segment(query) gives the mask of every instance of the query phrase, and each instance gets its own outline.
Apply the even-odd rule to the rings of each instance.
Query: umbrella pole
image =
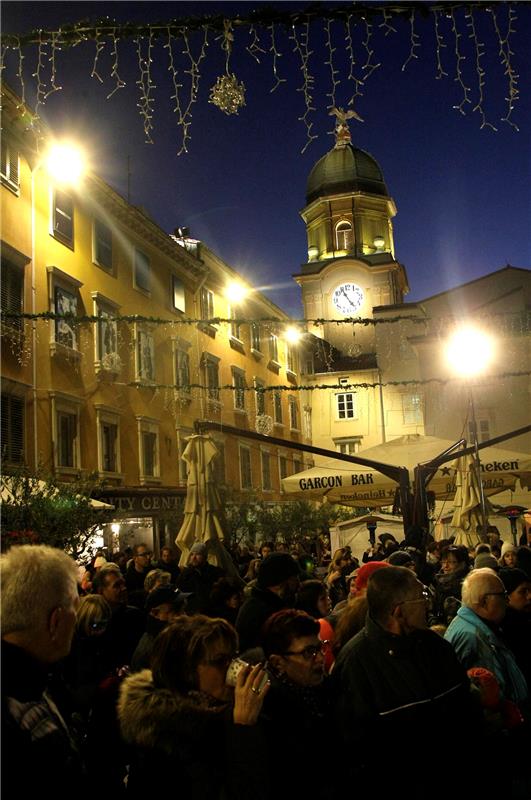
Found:
[[[481,464],[479,454],[477,431],[477,425],[475,411],[475,407],[472,389],[473,388],[469,387],[469,400],[471,427],[474,449],[474,460],[477,480],[480,496],[480,503],[482,519],[482,532],[480,537],[482,542],[487,542],[487,527],[488,523],[483,485],[481,474]]]

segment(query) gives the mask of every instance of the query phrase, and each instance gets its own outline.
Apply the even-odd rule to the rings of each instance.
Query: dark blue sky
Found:
[[[153,144],[145,144],[138,104],[136,60],[131,42],[121,42],[119,72],[128,85],[107,100],[113,85],[108,47],[99,61],[103,84],[90,76],[94,58],[93,42],[57,54],[57,82],[64,89],[51,95],[40,114],[55,130],[78,133],[92,154],[93,168],[123,194],[127,193],[127,155],[131,165],[131,201],[143,207],[168,231],[183,225],[257,285],[274,287],[267,294],[294,317],[302,315],[298,289],[291,278],[306,258],[306,234],[298,212],[304,205],[306,178],[314,163],[333,146],[333,120],[328,115],[328,84],[322,35],[316,31],[310,68],[315,77],[313,123],[319,137],[301,154],[307,138],[300,117],[304,112],[300,70],[287,35],[278,28],[279,74],[288,79],[272,94],[273,78],[270,55],[263,55],[259,65],[244,49],[251,39],[238,29],[230,70],[246,85],[246,105],[237,116],[226,116],[208,102],[209,90],[225,67],[220,45],[212,33],[193,114],[189,154],[177,156],[182,136],[175,123],[165,51],[160,43],[153,50],[154,97]],[[498,130],[480,129],[479,112],[471,113],[477,97],[477,75],[462,12],[457,15],[460,44],[468,57],[461,65],[473,100],[465,117],[451,107],[461,100],[449,20],[440,20],[446,48],[440,53],[449,76],[437,81],[433,21],[418,20],[419,55],[402,71],[410,50],[408,21],[393,23],[398,31],[387,36],[374,26],[373,60],[382,64],[367,80],[355,107],[365,122],[352,124],[353,142],[378,159],[398,210],[395,226],[396,257],[406,265],[411,287],[407,300],[417,300],[495,270],[508,263],[525,268],[531,265],[531,86],[530,6],[518,5],[512,51],[522,95],[512,115],[519,132],[499,120],[506,112],[506,84],[490,17],[477,15],[478,34],[485,45],[485,111]],[[129,3],[2,2],[2,31],[20,32],[106,16],[122,21],[160,21],[191,13],[245,13],[263,3]],[[336,91],[337,105],[346,106],[353,92],[343,54],[344,30],[339,22],[332,25],[340,82]],[[34,100],[31,89],[36,49],[26,52],[25,77],[28,100]],[[11,53],[7,60],[6,78],[17,92],[16,61]],[[360,29],[354,34],[360,68],[364,63]],[[282,9],[307,7],[304,3],[277,3]],[[500,24],[505,31],[507,14],[499,7]]]

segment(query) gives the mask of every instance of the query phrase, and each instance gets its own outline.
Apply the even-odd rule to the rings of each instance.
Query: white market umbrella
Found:
[[[481,506],[481,492],[478,480],[477,467],[473,456],[469,455],[458,459],[456,475],[456,490],[454,500],[455,509],[450,523],[455,529],[455,543],[469,547],[477,545],[481,540],[480,536],[477,531],[482,529],[483,521],[483,514]],[[490,504],[485,499],[485,512],[488,516],[491,509]]]
[[[22,481],[29,490],[31,494],[40,494],[52,497],[58,492],[58,488],[51,485],[42,480],[34,478],[13,478],[9,476],[1,476],[0,498],[0,502],[7,505],[21,502],[23,490]],[[114,510],[115,506],[93,498],[88,498],[88,502],[91,508],[102,511],[109,510]],[[83,495],[76,495],[81,498]]]
[[[315,499],[326,498],[329,502],[355,506],[374,508],[392,505],[398,484],[375,469],[333,459],[329,459],[314,467],[283,479],[282,486],[287,496],[299,499]],[[412,483],[414,467],[432,460],[456,443],[449,440],[415,434],[403,436],[359,452],[360,457],[395,466],[408,467]],[[531,455],[494,447],[480,449],[481,471],[485,494],[491,494],[515,487],[517,479],[531,475]],[[452,499],[456,490],[456,475],[459,468],[457,459],[439,466],[427,489],[433,491],[437,499]]]
[[[234,574],[235,568],[229,555],[222,543],[225,537],[221,519],[221,500],[214,480],[213,463],[219,452],[211,438],[205,435],[191,435],[182,456],[187,464],[187,491],[184,512],[184,520],[175,541],[181,551],[180,564],[184,567],[188,562],[189,552],[195,542],[204,543],[207,547],[208,561],[226,570],[228,574]]]

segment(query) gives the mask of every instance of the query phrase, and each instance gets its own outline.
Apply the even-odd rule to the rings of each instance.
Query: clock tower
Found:
[[[350,317],[372,317],[373,308],[400,304],[409,290],[405,268],[395,258],[392,220],[396,213],[396,206],[388,192],[380,166],[370,154],[352,145],[350,133],[346,121],[356,113],[335,109],[331,112],[337,116],[335,147],[315,164],[308,177],[306,193],[306,205],[301,213],[307,229],[308,259],[294,278],[301,287],[305,318],[344,319]],[[374,326],[337,325],[333,322],[318,326],[307,326],[310,332],[324,339],[344,355],[357,355],[374,352]]]

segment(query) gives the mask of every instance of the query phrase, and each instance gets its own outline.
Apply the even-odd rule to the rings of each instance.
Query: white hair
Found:
[[[492,586],[492,578],[496,578],[502,587],[501,580],[494,569],[485,567],[472,570],[465,579],[462,586],[461,601],[463,606],[470,608],[474,608],[475,606],[479,605],[485,593],[489,591]]]
[[[70,603],[77,593],[78,568],[73,559],[61,550],[44,545],[23,545],[12,547],[8,552],[0,556],[1,604],[1,626],[3,635],[16,632],[38,630],[45,626],[53,609]]]

